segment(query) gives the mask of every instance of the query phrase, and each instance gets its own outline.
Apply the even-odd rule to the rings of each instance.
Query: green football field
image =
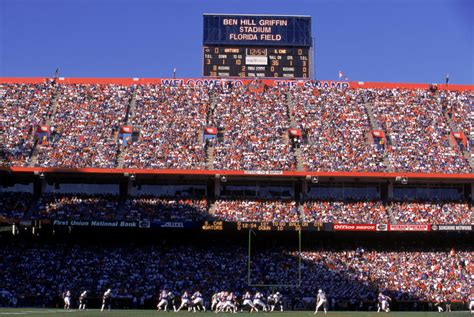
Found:
[[[181,312],[177,313],[171,312],[158,312],[151,310],[116,310],[100,312],[99,310],[94,310],[80,311],[76,310],[66,311],[58,309],[45,309],[23,308],[0,308],[0,316],[43,316],[66,317],[76,316],[93,317],[104,317],[102,316],[119,317],[162,316],[179,317],[191,316],[202,317],[209,317],[218,315],[228,317],[238,315],[248,315],[249,313],[228,314],[228,313],[217,314],[213,313],[195,313]],[[393,317],[432,317],[445,315],[447,314],[455,316],[474,316],[466,311],[457,311],[450,313],[422,312],[392,312],[388,313],[364,312],[329,312],[326,316],[333,317],[346,317],[350,316],[363,317],[380,317],[385,315]],[[312,312],[276,312],[274,313],[253,313],[252,315],[283,317],[307,317],[316,316]],[[324,313],[319,313],[317,316],[324,316]]]

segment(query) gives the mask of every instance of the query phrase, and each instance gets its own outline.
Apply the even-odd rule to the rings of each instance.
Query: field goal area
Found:
[[[289,281],[289,283],[261,283],[255,282],[252,278],[252,265],[253,261],[257,260],[258,254],[257,248],[253,245],[253,241],[257,240],[258,233],[251,229],[249,229],[248,238],[248,259],[247,268],[248,272],[247,277],[247,283],[249,287],[254,287],[271,288],[273,292],[276,288],[299,288],[301,285],[301,264],[302,260],[301,255],[301,230],[295,231],[295,243],[297,243],[297,248],[298,252],[297,259],[297,273],[295,277],[296,278],[294,282]]]

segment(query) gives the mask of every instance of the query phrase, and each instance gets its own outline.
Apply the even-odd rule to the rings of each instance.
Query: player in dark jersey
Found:
[[[168,294],[168,303],[172,305],[174,313],[175,311],[176,313],[177,308],[176,310],[176,298],[175,294],[171,291],[169,291]]]
[[[271,311],[274,311],[274,308],[280,306],[280,311],[283,312],[283,297],[279,292],[275,292],[277,293],[273,294],[273,303],[271,307]]]

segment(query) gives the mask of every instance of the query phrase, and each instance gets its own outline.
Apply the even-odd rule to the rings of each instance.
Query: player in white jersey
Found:
[[[219,293],[217,292],[213,294],[211,298],[211,305],[210,310],[213,311],[215,310],[217,305],[219,301],[218,299],[219,297]]]
[[[192,304],[189,297],[189,295],[186,290],[182,295],[181,300],[181,304],[177,311],[178,312],[183,308],[186,306],[188,309],[189,312],[191,310],[191,306]]]
[[[377,312],[381,312],[379,311],[382,310],[388,313],[390,310],[389,305],[389,301],[391,301],[391,298],[385,295],[381,292],[380,292],[378,296],[378,308]]]
[[[280,307],[280,311],[283,312],[283,297],[279,292],[275,292],[277,293],[273,294],[272,299],[271,311],[273,312],[276,306],[277,308],[278,304]]]
[[[205,307],[202,294],[198,291],[196,291],[191,298],[192,300],[193,307],[193,311],[196,312],[196,308],[200,311],[202,307],[202,311],[206,312],[206,307]]]
[[[470,300],[469,307],[469,311],[470,309],[471,314],[474,314],[474,296],[472,296]]]
[[[110,312],[111,308],[111,304],[112,296],[111,289],[109,289],[104,293],[103,298],[103,303],[101,309],[102,312],[106,306]]]
[[[157,306],[157,309],[158,311],[163,310],[166,312],[167,311],[168,301],[168,293],[166,290],[162,290],[160,294],[160,300]]]
[[[215,310],[216,314],[218,312],[222,312],[224,309],[226,302],[226,297],[228,296],[228,292],[227,292],[221,291],[223,292],[218,293],[217,300],[217,302]]]
[[[252,312],[255,310],[257,313],[258,311],[258,310],[254,305],[253,303],[251,294],[247,291],[242,297],[242,302],[241,313],[245,307],[248,306],[250,307],[250,312]]]
[[[324,292],[320,289],[319,288],[316,300],[316,308],[314,314],[317,314],[320,307],[322,306],[325,314],[327,314],[327,298],[325,292]]]
[[[435,306],[437,307],[439,313],[444,312],[444,309],[442,307],[443,303],[443,299],[441,295],[438,295],[436,298]]]
[[[266,304],[262,301],[263,295],[259,292],[257,291],[254,296],[254,298],[253,303],[255,307],[260,306],[266,313],[267,309]]]
[[[222,311],[236,313],[237,311],[237,306],[235,305],[235,301],[236,299],[233,293],[231,292],[226,296],[225,303],[222,308]]]
[[[79,310],[84,310],[86,309],[87,299],[87,291],[83,291],[80,296],[79,299],[80,304],[79,306]]]
[[[71,294],[69,290],[68,290],[63,294],[64,300],[64,309],[69,310],[70,310],[71,300]]]

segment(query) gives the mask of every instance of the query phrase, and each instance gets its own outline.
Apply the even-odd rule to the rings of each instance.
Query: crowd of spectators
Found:
[[[259,221],[270,222],[296,222],[300,221],[326,223],[353,224],[357,223],[376,224],[474,224],[474,209],[471,203],[464,201],[391,201],[385,202],[381,200],[344,200],[326,199],[308,200],[299,205],[293,200],[251,199],[218,199],[210,206],[206,198],[160,197],[150,195],[132,196],[128,197],[120,208],[120,196],[108,194],[71,194],[45,193],[40,197],[33,213],[33,218],[42,218],[68,220],[89,220],[172,221],[188,222],[208,220],[219,220],[231,222]],[[33,195],[28,193],[0,193],[0,216],[21,219],[33,204]]]
[[[338,293],[342,287],[337,280],[342,276],[352,282],[346,291],[349,298],[358,296],[359,289],[354,289],[353,285],[363,285],[375,287],[387,293],[395,300],[407,300],[415,298],[424,300],[435,301],[439,296],[444,300],[467,300],[472,291],[474,268],[474,252],[459,252],[445,250],[425,251],[394,251],[390,252],[377,250],[366,250],[359,248],[359,250],[302,252],[302,256],[305,261],[319,264],[309,268],[310,276],[320,276],[318,265],[328,269],[326,278],[329,282],[326,287],[328,294]]]
[[[470,168],[468,162],[457,148],[450,145],[449,139],[451,131],[446,119],[443,114],[443,107],[436,94],[425,90],[373,89],[365,92],[370,95],[370,100],[375,117],[381,124],[389,139],[389,145],[387,149],[388,157],[391,165],[395,171],[408,172],[422,172],[431,173],[435,172],[450,173],[470,173]]]
[[[276,87],[270,87],[264,92],[249,92],[246,87],[234,87],[232,88],[224,88],[215,93],[215,104],[212,111],[212,124],[225,131],[223,139],[218,141],[215,149],[213,165],[215,169],[246,170],[271,170],[275,171],[296,169],[296,159],[288,140],[284,138],[287,134],[290,123],[285,89]]]
[[[14,192],[0,192],[0,218],[8,218],[21,219],[28,211],[33,201],[33,196],[31,193],[27,193],[21,192],[22,193]]]
[[[295,120],[308,141],[301,146],[303,165],[304,169],[318,171],[384,171],[385,167],[383,163],[383,148],[377,147],[370,137],[371,131],[369,119],[364,105],[365,101],[364,95],[352,90],[340,90],[334,89],[322,90],[302,88],[292,92],[293,102],[293,109]]]
[[[140,196],[138,197],[130,197],[126,203],[126,209],[124,217],[127,220],[169,221],[197,221],[204,220],[207,215],[207,199],[175,198],[164,198],[152,196]]]
[[[474,224],[474,210],[472,205],[467,202],[440,202],[434,201],[420,202],[394,201],[389,203],[386,207],[393,217],[395,223],[400,224]]]
[[[131,117],[131,124],[135,130],[139,132],[139,140],[131,144],[125,149],[124,162],[125,167],[137,168],[204,169],[206,161],[206,153],[203,145],[202,132],[206,122],[206,117],[209,100],[208,88],[199,86],[171,87],[159,85],[142,85],[137,87],[135,110]]]
[[[35,144],[34,139],[35,130],[39,125],[44,123],[50,113],[50,103],[55,89],[48,83],[43,84],[0,84],[0,166],[27,166],[29,163],[29,159]]]
[[[222,290],[232,291],[241,294],[246,290],[255,291],[256,287],[248,287],[248,267],[247,248],[227,242],[212,241],[212,247],[171,240],[162,240],[156,244],[143,246],[127,243],[120,246],[73,245],[51,244],[30,245],[17,243],[3,246],[0,250],[0,270],[2,274],[0,289],[13,294],[16,298],[32,297],[37,299],[37,305],[49,305],[66,290],[70,290],[74,299],[84,290],[88,290],[90,298],[99,297],[109,287],[116,298],[131,299],[135,297],[155,301],[159,291],[164,288],[180,294],[186,290],[190,292],[200,290],[207,302],[214,292]],[[278,289],[286,299],[313,298],[320,288],[324,289],[329,298],[336,303],[354,301],[375,301],[377,292],[382,291],[397,301],[406,300],[425,300],[434,301],[440,295],[451,300],[469,300],[474,274],[474,253],[469,248],[459,251],[438,248],[423,251],[405,247],[400,250],[390,251],[361,246],[357,248],[345,247],[334,249],[330,247],[317,247],[301,252],[301,286],[292,288],[282,287]],[[298,251],[288,247],[266,247],[251,257],[250,278],[252,283],[273,284],[298,284]]]
[[[458,131],[462,131],[467,137],[473,130],[473,120],[472,116],[474,104],[474,93],[469,91],[464,92],[456,91],[442,91],[440,95],[439,99],[449,117],[450,117],[455,127]]]
[[[210,209],[210,215],[217,219],[231,222],[244,221],[286,222],[298,222],[300,218],[298,209],[295,201],[271,200],[217,200],[214,204],[213,208]]]
[[[296,155],[288,136],[288,128],[299,128],[303,134],[301,149],[301,165],[305,170],[324,171],[383,171],[465,173],[470,172],[470,167],[459,148],[449,143],[452,129],[461,130],[468,138],[466,145],[471,152],[473,147],[469,138],[472,130],[471,112],[474,95],[470,92],[387,89],[317,89],[302,87],[269,87],[253,90],[246,86],[170,86],[151,84],[130,87],[113,84],[1,84],[0,89],[0,165],[28,165],[35,145],[34,131],[40,125],[50,121],[51,137],[37,145],[38,155],[35,165],[46,167],[116,167],[122,150],[124,166],[136,168],[164,168],[205,169],[207,159],[211,159],[215,169],[248,170],[295,170],[297,166]],[[206,148],[202,133],[205,126],[217,127],[224,135],[207,144],[215,147],[212,157],[206,158]],[[119,146],[118,131],[128,117],[128,122],[138,134],[138,140]],[[373,124],[385,132],[388,144],[373,144],[368,104],[373,114]],[[136,89],[136,104],[133,111],[127,114],[134,89]],[[58,95],[54,112],[51,102],[57,91]],[[444,114],[449,116],[453,124],[451,128]]]
[[[117,220],[118,216],[119,195],[103,194],[96,194],[92,195],[84,194],[58,194],[46,193],[39,199],[37,211],[35,217],[44,219],[43,218],[63,220]]]
[[[117,164],[118,140],[118,133],[120,126],[124,125],[128,106],[131,96],[131,91],[130,87],[113,84],[70,84],[59,86],[59,92],[56,109],[51,119],[51,137],[49,142],[39,144],[39,153],[36,166],[49,167],[67,167],[74,168],[87,167],[114,168]]]
[[[353,223],[385,224],[390,223],[389,216],[382,201],[334,201],[317,200],[313,201],[308,201],[303,204],[303,220],[310,222],[335,223]]]

